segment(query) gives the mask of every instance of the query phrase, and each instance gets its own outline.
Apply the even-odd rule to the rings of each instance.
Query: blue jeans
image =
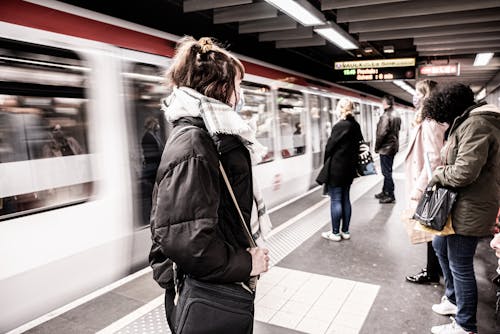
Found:
[[[458,310],[455,319],[458,324],[467,331],[477,332],[476,315],[477,311],[478,295],[473,263],[475,253],[479,238],[460,235],[451,235],[443,237],[435,236],[432,242],[440,263],[443,272],[445,283],[445,295],[451,302],[457,305]]]
[[[383,188],[383,192],[389,195],[390,196],[394,197],[394,184],[392,176],[393,165],[394,159],[394,155],[384,155],[380,154],[380,158],[381,170],[384,177]]]
[[[330,197],[331,205],[331,215],[332,231],[334,234],[338,234],[340,230],[340,222],[342,219],[342,232],[348,232],[351,215],[351,206],[349,194],[350,188],[350,184],[349,186],[339,187],[335,187],[329,186],[328,193]]]

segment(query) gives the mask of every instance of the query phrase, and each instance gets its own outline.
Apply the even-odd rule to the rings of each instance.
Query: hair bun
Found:
[[[200,47],[200,53],[203,54],[208,52],[212,50],[214,44],[213,43],[212,39],[208,37],[204,37],[199,39],[198,43]]]

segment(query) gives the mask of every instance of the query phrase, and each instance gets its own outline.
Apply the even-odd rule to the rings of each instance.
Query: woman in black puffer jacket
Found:
[[[166,100],[163,106],[169,121],[173,123],[174,129],[166,145],[157,174],[153,195],[153,206],[151,214],[151,228],[153,244],[150,255],[150,263],[153,268],[154,278],[166,291],[165,306],[170,327],[174,333],[171,323],[174,295],[172,260],[187,275],[201,281],[217,283],[248,282],[249,278],[267,271],[269,263],[268,250],[261,248],[251,248],[242,228],[239,215],[219,171],[219,160],[223,164],[249,230],[253,196],[251,166],[252,139],[249,127],[235,111],[240,99],[240,84],[244,74],[243,65],[225,50],[212,43],[211,39],[203,38],[198,41],[188,37],[181,40],[167,77],[174,86],[174,91]]]

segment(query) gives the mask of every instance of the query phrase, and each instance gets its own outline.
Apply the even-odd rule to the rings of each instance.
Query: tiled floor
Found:
[[[359,332],[379,290],[379,286],[338,278],[278,267],[273,267],[269,272],[263,275],[259,282],[256,299],[255,320],[307,333],[322,334],[340,333],[347,334]]]

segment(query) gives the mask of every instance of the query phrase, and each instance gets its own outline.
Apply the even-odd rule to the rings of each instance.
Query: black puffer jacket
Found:
[[[381,116],[377,124],[376,139],[375,148],[375,152],[384,155],[394,155],[398,152],[399,148],[399,133],[401,126],[401,118],[398,116],[396,110],[395,112],[392,107],[385,110]]]
[[[345,120],[341,120],[336,123],[333,128],[325,149],[325,154],[324,165],[318,176],[316,181],[320,184],[326,183],[334,187],[351,185],[356,175],[356,169],[358,162],[358,158],[360,142],[363,138],[359,124],[352,115],[348,115]]]
[[[253,196],[250,155],[239,137],[231,135],[218,135],[212,139],[207,131],[201,118],[191,118],[185,117],[178,120],[174,125],[173,138],[168,142],[159,167],[153,194],[153,206],[151,216],[151,228],[153,244],[149,258],[153,271],[155,280],[164,288],[171,288],[173,284],[172,275],[172,261],[176,262],[183,272],[201,280],[216,282],[235,282],[249,280],[252,265],[251,256],[246,250],[249,244],[243,232],[238,214],[222,177],[219,172],[219,154],[248,227],[250,223]],[[191,127],[182,130],[186,125]]]

